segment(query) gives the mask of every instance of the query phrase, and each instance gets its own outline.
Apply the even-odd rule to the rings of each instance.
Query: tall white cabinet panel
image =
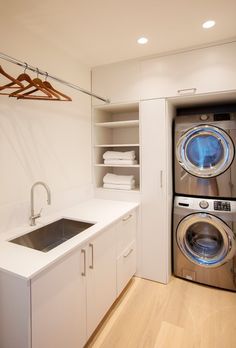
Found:
[[[135,101],[140,100],[140,63],[136,61],[132,61],[130,62],[125,62],[96,67],[92,71],[92,91],[102,96],[109,97],[112,104],[113,103]],[[93,98],[93,105],[105,104],[103,102],[99,102],[98,99]]]
[[[116,240],[117,225],[114,226],[105,231],[100,235],[89,243],[88,248],[88,259],[87,264],[88,268],[87,273],[87,336],[89,337],[97,326],[102,318],[115,300],[116,298]]]
[[[145,60],[141,62],[141,99],[166,97],[222,91],[236,89],[236,41],[234,43],[199,49],[183,53]]]
[[[169,241],[171,233],[168,221],[171,219],[171,215],[167,199],[168,185],[167,176],[168,164],[167,160],[168,152],[168,141],[166,117],[166,106],[164,98],[158,100],[144,101],[140,103],[140,108],[142,140],[142,144],[141,148],[142,154],[142,207],[141,211],[142,229],[142,256],[141,275],[145,278],[157,281],[164,283],[168,282],[170,274],[170,266],[169,268],[170,258]]]
[[[31,294],[32,308],[32,348],[57,348],[74,347],[78,348],[83,347],[86,341],[86,289],[85,278],[81,275],[83,266],[81,258],[81,254],[78,250],[69,256],[32,280]]]
[[[17,277],[13,276],[9,273],[4,272],[0,272],[0,348],[31,348],[31,336],[30,307],[30,281]]]

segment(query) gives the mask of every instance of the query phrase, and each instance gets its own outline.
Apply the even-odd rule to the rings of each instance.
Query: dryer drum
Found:
[[[229,168],[234,158],[234,151],[235,153],[234,145],[229,135],[223,130],[217,127],[210,125],[200,125],[190,129],[181,136],[176,147],[176,152],[177,160],[184,170],[193,175],[202,178],[209,178],[217,176],[221,174]]]
[[[236,250],[236,245],[234,233],[232,231],[222,220],[217,217],[207,213],[195,213],[189,215],[182,220],[181,221],[178,226],[176,236],[178,245],[183,254],[193,263],[206,267],[218,267],[234,257]]]

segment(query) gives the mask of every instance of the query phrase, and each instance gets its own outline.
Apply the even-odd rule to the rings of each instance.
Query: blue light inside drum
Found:
[[[190,256],[194,262],[195,261],[197,264],[202,265],[206,265],[204,266],[210,265],[208,266],[212,265],[216,265],[220,263],[224,258],[224,257],[219,258],[215,259],[205,259],[198,257],[195,256],[190,254]]]
[[[200,168],[209,168],[213,167],[219,163],[222,159],[224,155],[224,150],[220,140],[212,135],[200,135],[196,136],[188,142],[186,153],[189,161],[196,166]]]

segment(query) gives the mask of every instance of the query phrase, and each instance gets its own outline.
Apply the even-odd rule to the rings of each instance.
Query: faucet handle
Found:
[[[35,226],[35,221],[36,219],[41,217],[41,213],[43,208],[41,208],[38,214],[31,215],[30,218],[30,226]]]
[[[34,217],[36,219],[41,217],[41,213],[43,209],[42,207],[39,212],[40,213],[35,214]]]
[[[41,208],[38,214],[37,213],[38,217],[41,217],[41,215],[43,208]]]

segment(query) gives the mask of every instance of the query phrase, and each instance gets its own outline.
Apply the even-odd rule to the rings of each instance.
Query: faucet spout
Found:
[[[33,184],[31,188],[31,193],[30,198],[31,208],[30,225],[33,226],[36,224],[35,221],[35,220],[41,216],[41,211],[37,214],[34,213],[34,190],[36,186],[40,185],[44,187],[47,193],[47,202],[49,206],[51,203],[51,194],[49,186],[45,183],[41,181],[38,181]]]

